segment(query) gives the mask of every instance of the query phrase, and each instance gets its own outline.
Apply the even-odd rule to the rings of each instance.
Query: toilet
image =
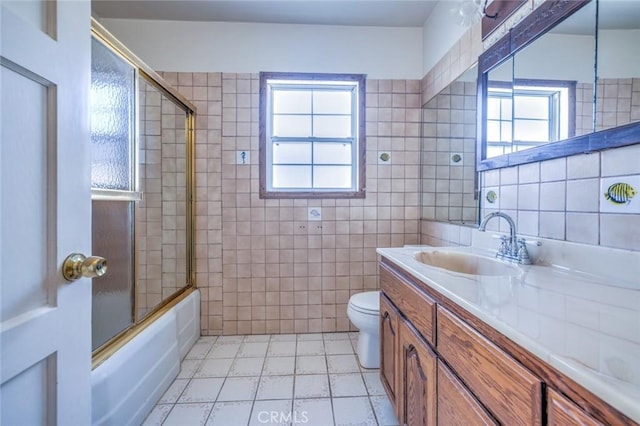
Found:
[[[357,354],[360,364],[365,368],[379,368],[380,364],[379,331],[379,325],[380,295],[379,291],[371,291],[352,295],[349,300],[347,311],[348,317],[354,326],[359,330],[357,350]]]

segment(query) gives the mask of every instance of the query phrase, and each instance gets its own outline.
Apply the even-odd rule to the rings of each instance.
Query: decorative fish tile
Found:
[[[631,176],[625,176],[602,178],[600,186],[600,212],[609,213],[640,213],[640,195],[638,194],[640,190],[640,175],[633,175]]]

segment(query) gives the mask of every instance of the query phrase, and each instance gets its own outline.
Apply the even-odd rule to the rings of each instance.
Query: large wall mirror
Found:
[[[636,53],[640,42],[640,2],[624,0],[579,0],[568,2],[548,0],[479,57],[478,84],[477,170],[481,171],[604,149],[640,143],[640,62]]]
[[[476,110],[477,106],[476,93],[477,66],[474,65],[438,94],[422,106],[423,123],[422,134],[421,185],[422,189],[421,202],[421,217],[425,219],[472,225],[478,225],[478,201],[475,196],[476,181],[475,160]]]

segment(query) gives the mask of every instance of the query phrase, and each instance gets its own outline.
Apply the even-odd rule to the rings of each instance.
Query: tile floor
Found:
[[[209,425],[221,426],[260,425],[303,425],[307,426],[356,425],[398,425],[397,421],[379,378],[379,371],[359,367],[354,350],[357,340],[357,333],[318,333],[308,334],[201,337],[182,362],[180,373],[145,421],[143,425],[184,426]]]

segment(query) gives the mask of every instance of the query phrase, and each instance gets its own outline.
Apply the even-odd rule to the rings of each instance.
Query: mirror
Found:
[[[640,2],[617,0],[580,0],[571,2],[546,1],[505,36],[480,56],[478,81],[480,97],[478,101],[477,170],[481,171],[632,144],[640,142],[640,94],[639,65],[634,52],[640,39]],[[510,67],[513,71],[511,92],[503,82],[509,80],[505,74]],[[599,23],[595,22],[599,7]]]
[[[594,64],[596,47],[596,2],[594,1],[579,9],[564,21],[539,38],[516,53],[514,57],[513,137],[512,152],[520,151],[594,132],[593,107],[593,99],[595,76]],[[492,95],[490,81],[489,92],[489,100]],[[554,66],[539,66],[546,63]]]
[[[488,90],[486,122],[487,128],[487,152],[486,154],[488,158],[494,157],[512,152],[513,140],[513,114],[514,106],[513,81],[513,67],[514,63],[513,58],[509,59],[490,70],[488,77]]]
[[[608,0],[599,0],[598,51],[597,63],[598,75],[596,98],[596,130],[605,130],[640,121],[640,62],[637,54],[640,44],[640,3],[636,1]]]
[[[422,109],[423,118],[422,141],[422,218],[426,219],[476,225],[478,220],[478,201],[474,198],[475,183],[475,145],[476,123],[476,85],[477,67],[474,65],[446,88],[426,103]]]

